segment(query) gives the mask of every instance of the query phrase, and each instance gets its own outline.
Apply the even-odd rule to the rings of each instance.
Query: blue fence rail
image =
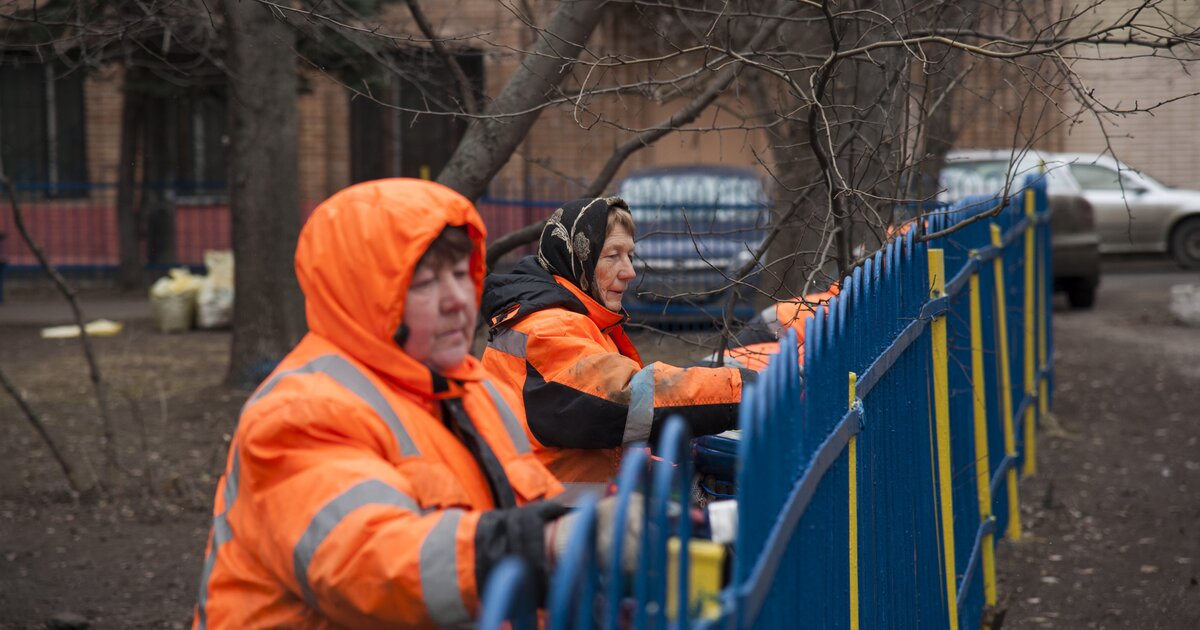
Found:
[[[569,546],[575,550],[551,577],[549,628],[617,628],[621,609],[632,611],[621,627],[779,628],[801,625],[825,628],[894,627],[979,627],[988,606],[996,604],[996,540],[1021,538],[1018,479],[1036,472],[1036,425],[1048,409],[1051,378],[1049,213],[1044,182],[1033,178],[1009,200],[974,197],[925,216],[920,230],[931,235],[955,225],[956,231],[921,242],[911,230],[897,237],[842,281],[840,294],[806,323],[803,370],[792,330],[757,382],[747,387],[740,410],[737,527],[732,566],[712,607],[696,594],[693,553],[681,553],[668,562],[669,539],[681,539],[674,549],[691,549],[686,519],[666,519],[668,502],[688,496],[681,488],[692,473],[679,423],[664,431],[660,462],[635,449],[625,460],[617,486],[621,497],[638,487],[647,493],[646,531],[631,590],[611,559],[594,571],[595,529],[580,532]],[[494,576],[481,606],[485,627],[534,614],[527,590],[498,587]]]

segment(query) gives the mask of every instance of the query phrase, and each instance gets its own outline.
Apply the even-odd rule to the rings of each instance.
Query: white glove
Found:
[[[610,560],[614,541],[618,535],[624,536],[621,559],[621,568],[624,573],[631,574],[636,570],[640,548],[643,525],[644,497],[640,492],[633,492],[630,498],[625,523],[616,523],[617,495],[601,498],[597,505],[596,529],[597,541],[597,564],[606,568]],[[550,566],[554,566],[564,553],[571,536],[579,524],[579,511],[573,511],[548,524],[545,531],[548,561]]]

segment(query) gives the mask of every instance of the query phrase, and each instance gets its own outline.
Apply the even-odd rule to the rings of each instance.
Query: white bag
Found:
[[[169,270],[169,275],[156,281],[150,289],[150,298],[153,319],[156,329],[163,333],[178,332],[185,332],[191,328],[195,307],[196,297],[202,278],[193,275],[184,267]]]
[[[203,329],[223,327],[230,325],[232,321],[234,294],[234,277],[233,254],[228,250],[210,250],[203,253],[208,273],[200,284],[197,300],[197,327]]]

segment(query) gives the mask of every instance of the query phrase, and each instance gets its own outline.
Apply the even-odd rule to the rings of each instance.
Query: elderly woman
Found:
[[[542,232],[537,255],[524,258],[510,274],[488,276],[481,308],[491,327],[490,340],[482,360],[489,371],[522,392],[535,454],[567,487],[567,496],[603,486],[618,470],[622,445],[654,439],[666,418],[677,413],[688,422],[694,435],[715,434],[735,427],[743,380],[754,373],[734,368],[680,368],[657,362],[646,366],[623,329],[622,298],[633,282],[634,222],[626,203],[617,197],[578,200],[564,205],[551,216]]]

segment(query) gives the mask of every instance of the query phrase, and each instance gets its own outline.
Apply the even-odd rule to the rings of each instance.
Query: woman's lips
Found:
[[[453,341],[457,337],[465,338],[465,334],[460,328],[437,334],[435,338],[445,341]]]

